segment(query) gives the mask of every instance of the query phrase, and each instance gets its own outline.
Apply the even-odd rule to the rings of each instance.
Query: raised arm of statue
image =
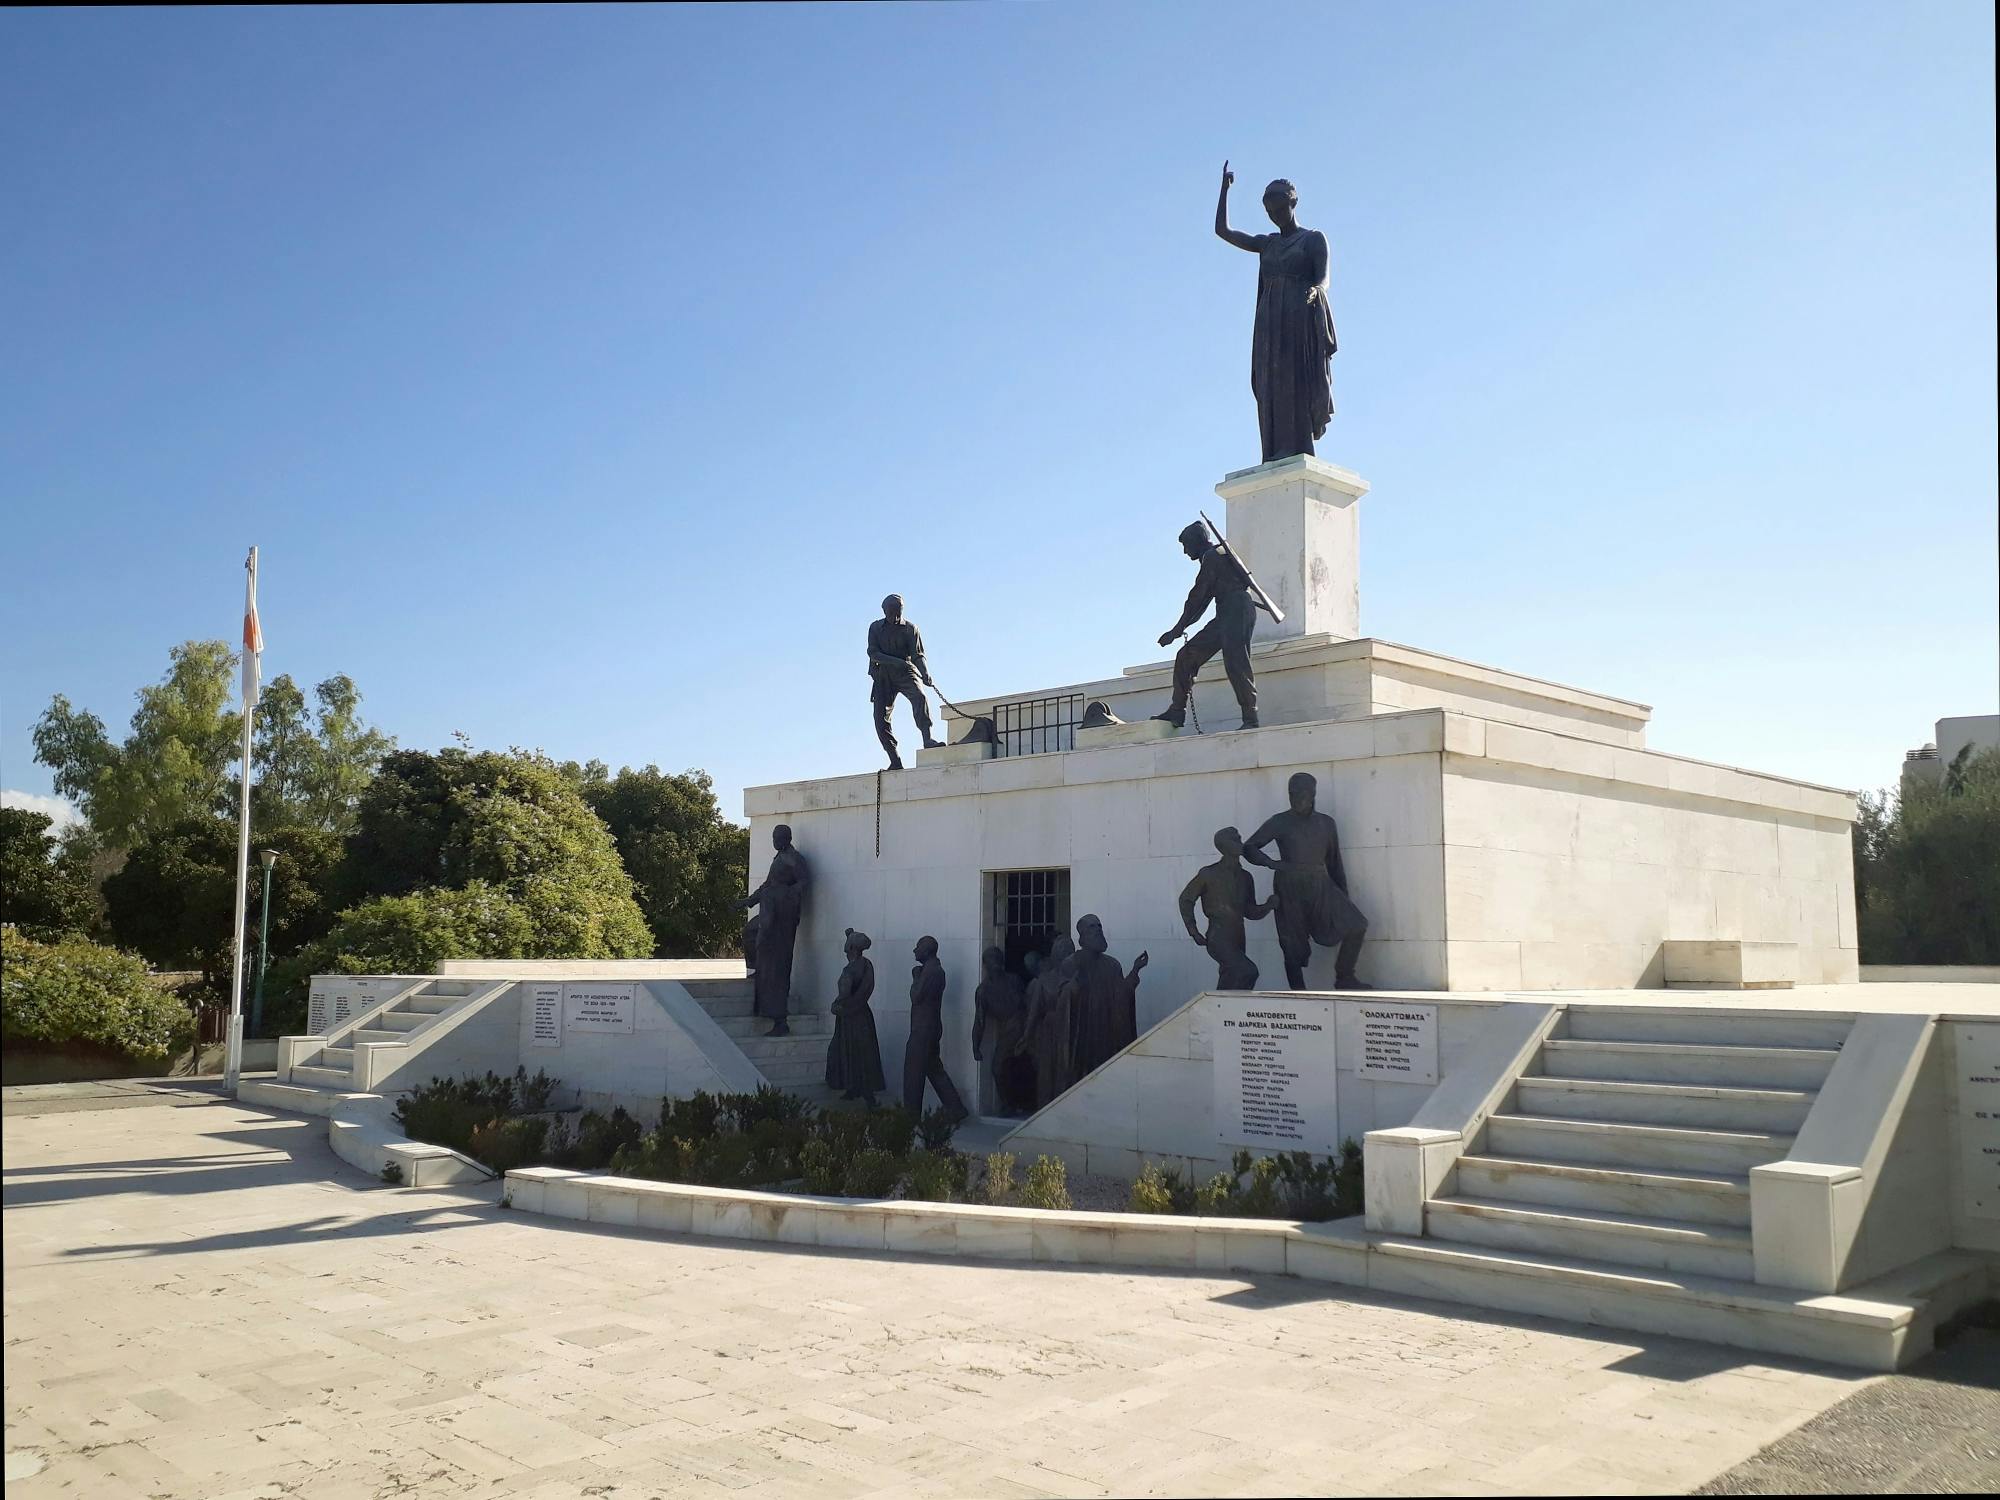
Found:
[[[1221,184],[1217,203],[1214,228],[1217,236],[1237,248],[1255,253],[1259,248],[1256,237],[1233,229],[1228,225],[1227,214],[1228,192],[1235,179],[1226,160],[1222,172]]]

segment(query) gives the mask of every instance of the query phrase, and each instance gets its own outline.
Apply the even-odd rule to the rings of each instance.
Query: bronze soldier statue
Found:
[[[942,1002],[947,980],[938,956],[939,946],[935,938],[926,934],[915,946],[910,995],[909,1032],[905,1055],[903,1081],[904,1105],[912,1117],[921,1116],[926,1082],[936,1091],[942,1107],[957,1120],[964,1120],[968,1112],[941,1059]]]
[[[899,695],[908,701],[925,748],[934,748],[943,743],[934,738],[928,702],[919,684],[935,687],[928,672],[921,636],[916,626],[903,618],[903,600],[893,593],[882,601],[883,618],[870,624],[867,643],[874,723],[878,739],[889,758],[889,769],[903,769],[891,721],[892,708]]]
[[[1245,859],[1274,870],[1272,899],[1276,907],[1276,924],[1290,988],[1305,990],[1305,972],[1314,945],[1337,946],[1335,988],[1352,990],[1372,988],[1356,978],[1356,966],[1368,923],[1349,897],[1334,818],[1315,810],[1316,779],[1303,771],[1288,779],[1289,809],[1267,819],[1245,843]],[[1260,851],[1275,840],[1281,857],[1274,859]]]
[[[1289,181],[1278,178],[1265,188],[1262,205],[1278,231],[1274,234],[1248,234],[1229,227],[1226,196],[1235,178],[1225,161],[1214,223],[1215,234],[1232,246],[1259,255],[1260,269],[1253,337],[1251,383],[1258,410],[1263,462],[1315,452],[1314,442],[1324,434],[1334,410],[1329,363],[1338,346],[1327,297],[1328,247],[1324,233],[1300,227],[1296,220],[1297,191]]]
[[[1198,871],[1179,896],[1179,908],[1184,925],[1193,941],[1205,948],[1218,965],[1217,990],[1250,990],[1256,988],[1260,971],[1247,954],[1246,921],[1263,917],[1273,909],[1274,902],[1258,902],[1253,876],[1242,866],[1243,843],[1236,827],[1224,827],[1214,834],[1214,844],[1222,858]],[[1209,922],[1205,935],[1196,924],[1195,910],[1198,900]]]
[[[1257,691],[1249,652],[1257,605],[1251,591],[1250,579],[1231,554],[1217,545],[1202,521],[1185,527],[1177,537],[1187,557],[1198,562],[1198,575],[1178,622],[1159,637],[1158,644],[1164,647],[1183,632],[1214,602],[1216,616],[1181,647],[1173,663],[1172,702],[1155,719],[1182,728],[1196,674],[1219,650],[1241,712],[1243,728],[1258,727]]]

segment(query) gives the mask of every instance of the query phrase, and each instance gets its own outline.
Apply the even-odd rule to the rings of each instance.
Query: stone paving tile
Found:
[[[5,1134],[6,1443],[10,1494],[251,1500],[395,1496],[570,1497],[1542,1493],[1686,1489],[1737,1463],[1854,1390],[1864,1377],[1669,1340],[1653,1340],[1270,1278],[978,1264],[658,1238],[500,1211],[494,1192],[389,1190],[336,1163],[319,1122],[266,1114],[197,1091],[108,1089],[116,1108],[11,1111]]]

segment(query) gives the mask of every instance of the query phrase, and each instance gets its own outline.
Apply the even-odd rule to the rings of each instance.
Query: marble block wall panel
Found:
[[[1777,942],[1798,945],[1801,983],[1852,982],[1857,974],[1849,822],[1825,813],[1842,806],[1840,794],[1720,767],[1703,767],[1646,752],[1583,743],[1510,725],[1487,724],[1482,756],[1447,754],[1443,760],[1443,859],[1451,988],[1653,987],[1664,982],[1660,946],[1666,939]]]

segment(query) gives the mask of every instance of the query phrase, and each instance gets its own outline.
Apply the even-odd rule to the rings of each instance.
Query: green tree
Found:
[[[237,827],[229,819],[210,817],[187,820],[144,840],[131,851],[122,868],[104,880],[107,920],[114,940],[163,970],[199,969],[212,993],[225,990],[233,963],[231,941],[236,873]],[[334,923],[326,892],[341,851],[338,839],[321,828],[290,827],[264,831],[253,846],[246,914],[247,961],[254,962],[262,896],[257,850],[276,850],[271,889],[270,944],[276,961],[323,937]]]
[[[1861,961],[1868,964],[2000,965],[2000,750],[1973,754],[1967,746],[1937,785],[1910,785],[1899,798],[1864,797],[1855,826],[1856,893]]]
[[[15,926],[28,937],[50,939],[65,933],[89,933],[97,919],[96,883],[90,871],[88,853],[81,845],[59,843],[50,833],[53,821],[48,815],[17,808],[0,808],[0,922]]]
[[[318,711],[309,710],[303,694],[288,675],[278,676],[265,688],[253,723],[253,757],[257,778],[253,793],[253,817],[288,826],[306,826],[343,834],[352,824],[354,809],[385,755],[394,749],[394,739],[361,721],[358,711],[361,696],[351,678],[342,673],[320,683],[313,689]]]
[[[648,956],[653,942],[609,833],[562,770],[542,755],[452,749],[433,754],[405,751],[390,754],[362,797],[332,884],[341,919],[309,957],[323,971],[412,972],[449,957],[627,958]]]
[[[744,918],[734,905],[747,886],[749,831],[722,816],[709,775],[699,770],[667,775],[651,764],[641,770],[624,769],[614,778],[598,777],[585,783],[584,797],[610,830],[653,936],[656,957],[705,957],[735,951]]]
[[[140,689],[129,735],[121,746],[112,742],[97,715],[75,709],[64,695],[56,695],[32,731],[37,761],[52,769],[56,791],[76,803],[93,829],[111,846],[130,848],[145,836],[194,817],[225,812],[231,790],[230,767],[241,733],[240,715],[229,710],[235,655],[223,641],[189,641],[172,649],[170,667],[160,682]]]
[[[35,759],[52,770],[57,791],[77,803],[94,833],[109,848],[125,849],[194,818],[233,813],[238,793],[241,716],[229,707],[235,696],[237,655],[222,641],[188,641],[172,650],[169,670],[159,683],[142,688],[126,741],[114,744],[100,719],[57,694],[34,728]],[[267,685],[253,725],[253,763],[262,782],[252,793],[258,825],[303,825],[344,832],[360,793],[394,741],[360,721],[360,693],[345,674],[329,678],[315,688],[316,714],[289,676],[279,675]]]

